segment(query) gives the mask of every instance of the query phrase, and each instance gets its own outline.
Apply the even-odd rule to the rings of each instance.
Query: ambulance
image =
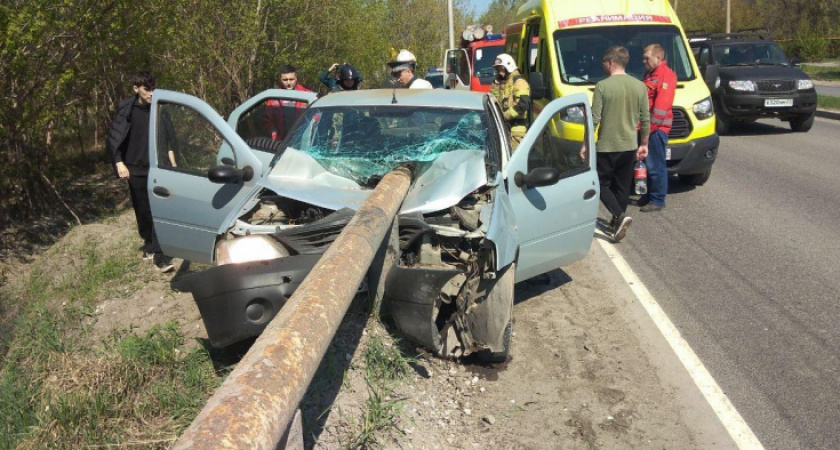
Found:
[[[709,179],[719,146],[719,138],[715,131],[714,109],[708,85],[715,82],[716,74],[708,72],[705,80],[698,69],[681,25],[668,0],[606,0],[586,2],[570,2],[558,0],[530,0],[518,9],[517,23],[505,27],[505,50],[516,59],[521,73],[530,81],[533,104],[532,120],[552,99],[575,93],[585,92],[591,99],[596,83],[607,76],[602,67],[602,55],[610,46],[621,45],[629,49],[630,59],[626,72],[640,79],[644,77],[643,51],[648,44],[657,43],[665,48],[668,66],[676,73],[678,79],[673,107],[674,120],[666,151],[666,157],[669,173],[678,175],[681,182],[693,185],[702,185]],[[556,133],[565,142],[579,142],[588,120],[582,114],[569,114],[554,123]]]

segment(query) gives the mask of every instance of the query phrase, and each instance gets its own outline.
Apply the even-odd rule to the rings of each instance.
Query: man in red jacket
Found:
[[[308,103],[300,101],[282,100],[277,100],[273,99],[266,102],[265,125],[273,140],[282,140],[296,120],[308,106]],[[305,92],[313,92],[298,82],[295,67],[290,65],[285,65],[280,67],[279,72],[280,84],[279,89],[300,91]]]
[[[648,194],[639,201],[642,207],[639,211],[646,212],[660,211],[665,208],[665,200],[668,189],[668,173],[666,163],[666,147],[673,120],[672,106],[677,82],[676,74],[667,66],[664,47],[656,43],[646,46],[643,56],[644,64],[647,70],[643,81],[647,88],[650,113],[650,133],[648,143],[648,155],[646,159],[648,176]]]

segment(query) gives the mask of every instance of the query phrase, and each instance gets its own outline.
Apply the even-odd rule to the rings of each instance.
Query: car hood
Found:
[[[750,80],[754,81],[761,80],[809,79],[809,77],[803,72],[795,67],[785,66],[752,66],[719,66],[719,73],[722,80]]]
[[[270,172],[257,184],[282,196],[332,210],[344,208],[359,209],[373,189],[361,186],[356,182],[328,171],[311,156],[293,148],[287,148]],[[453,206],[471,192],[487,184],[484,152],[476,150],[454,150],[442,154],[433,161],[417,164],[418,169],[413,183],[400,210],[400,214],[434,212]]]

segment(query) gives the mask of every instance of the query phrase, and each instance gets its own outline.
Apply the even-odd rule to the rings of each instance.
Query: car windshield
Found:
[[[714,59],[720,66],[740,66],[763,65],[790,65],[788,61],[779,45],[773,42],[757,42],[753,43],[738,43],[714,45],[713,49]]]
[[[672,25],[621,25],[623,26],[591,27],[555,31],[554,38],[563,82],[578,85],[594,84],[606,77],[601,63],[604,52],[611,46],[620,45],[628,49],[630,57],[626,72],[640,79],[644,76],[645,70],[643,59],[644,48],[656,42],[664,47],[668,65],[676,74],[679,81],[688,81],[695,77],[685,45],[678,28]]]
[[[352,179],[363,185],[381,177],[398,166],[411,162],[422,165],[433,161],[443,153],[458,150],[473,150],[486,151],[488,135],[488,124],[483,110],[405,106],[387,106],[333,107],[310,107],[291,131],[285,146],[308,154],[327,170],[335,174]],[[283,154],[281,150],[273,163]]]

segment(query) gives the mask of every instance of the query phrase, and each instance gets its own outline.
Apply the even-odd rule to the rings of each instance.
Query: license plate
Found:
[[[667,147],[666,146],[666,150],[665,159],[667,160],[671,160],[672,153],[672,149]]]
[[[764,104],[765,107],[793,107],[793,99],[765,99]]]

